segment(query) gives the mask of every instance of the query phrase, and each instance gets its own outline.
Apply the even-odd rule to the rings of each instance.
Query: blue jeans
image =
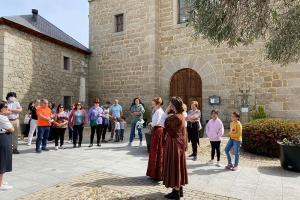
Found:
[[[230,138],[225,148],[225,152],[227,156],[228,162],[228,164],[232,164],[231,153],[230,155],[230,150],[233,146],[234,150],[235,157],[235,161],[234,165],[237,166],[238,166],[239,160],[239,153],[241,142],[242,141],[238,141]]]
[[[73,131],[72,127],[68,126],[69,140],[72,140],[73,135]],[[78,133],[77,131],[76,138],[78,141]]]
[[[72,136],[73,132],[72,128],[69,126],[68,127],[69,140],[72,140]]]
[[[130,137],[130,141],[128,142],[132,142],[135,134],[135,131],[136,123],[131,123],[131,128]],[[142,141],[142,129],[138,129],[138,133],[140,141]]]
[[[38,134],[36,142],[36,151],[40,149],[40,146],[42,142],[42,149],[46,149],[47,141],[50,131],[50,126],[38,126]]]

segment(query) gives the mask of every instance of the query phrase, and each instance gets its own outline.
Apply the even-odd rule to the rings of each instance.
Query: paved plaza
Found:
[[[4,180],[14,187],[12,190],[0,192],[0,200],[5,200],[20,199],[24,200],[45,199],[95,199],[164,199],[163,195],[171,190],[164,187],[161,182],[154,181],[145,176],[148,160],[148,156],[145,139],[142,148],[138,148],[139,139],[135,139],[132,148],[125,148],[129,135],[129,129],[127,129],[125,135],[125,140],[121,143],[102,143],[102,147],[95,146],[89,149],[89,138],[85,137],[82,147],[73,149],[71,144],[66,144],[67,149],[54,151],[54,143],[48,143],[50,151],[39,154],[35,154],[35,143],[28,148],[25,141],[19,141],[20,147],[20,155],[13,155],[13,172],[4,174]],[[241,165],[238,171],[230,171],[214,166],[209,166],[205,164],[205,160],[199,155],[199,161],[195,162],[191,160],[187,160],[189,179],[189,184],[184,187],[184,199],[258,199],[285,200],[300,199],[300,173],[285,171],[279,167],[277,168],[265,166],[255,167]],[[102,193],[98,191],[103,191],[102,197],[94,198],[96,193]],[[110,194],[118,194],[120,198],[110,197]],[[224,160],[222,164],[226,164]]]

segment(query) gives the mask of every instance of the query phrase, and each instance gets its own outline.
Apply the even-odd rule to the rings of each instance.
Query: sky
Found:
[[[88,48],[89,32],[88,34],[89,28],[88,26],[89,24],[88,16],[89,12],[89,5],[88,0],[0,0],[0,17],[6,16],[23,15],[27,15],[32,14],[32,9],[38,9],[38,14],[50,22],[73,38]]]

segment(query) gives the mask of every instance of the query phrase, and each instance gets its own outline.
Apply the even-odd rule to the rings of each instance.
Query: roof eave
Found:
[[[92,53],[91,51],[87,51],[74,46],[56,39],[39,32],[19,24],[11,21],[2,17],[0,19],[0,25],[6,25],[10,27],[26,33],[33,35],[37,37],[45,40],[59,45],[67,48],[78,52],[87,55],[91,55]]]

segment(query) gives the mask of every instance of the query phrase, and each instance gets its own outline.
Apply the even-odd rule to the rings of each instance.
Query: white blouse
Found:
[[[162,126],[163,128],[164,124],[164,120],[162,124],[162,117],[164,113],[165,112],[161,109],[163,108],[159,108],[159,109],[155,111],[152,117],[151,127],[152,125],[152,127],[157,126]]]

